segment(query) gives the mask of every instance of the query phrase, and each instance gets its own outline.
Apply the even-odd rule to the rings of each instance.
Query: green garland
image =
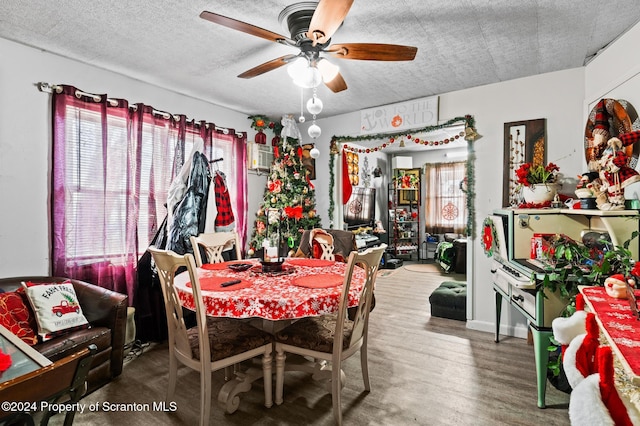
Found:
[[[473,142],[474,144],[475,139],[467,139],[468,145],[468,154],[466,172],[467,185],[466,196],[466,205],[468,214],[466,230],[465,234],[470,237],[474,238],[475,222],[475,182],[474,178],[475,170],[475,152]]]
[[[379,134],[373,134],[354,136],[333,136],[332,140],[339,142],[350,142],[367,141],[385,139],[395,139],[399,137],[410,137],[413,132],[413,134],[420,133],[427,133],[447,127],[457,123],[465,123],[466,127],[473,127],[473,117],[468,115],[464,117],[457,117],[439,125],[427,126],[423,128],[419,128],[413,129],[409,132],[383,133]]]
[[[466,201],[468,214],[466,230],[466,235],[473,237],[475,229],[475,210],[474,205],[475,193],[474,170],[475,154],[473,142],[481,137],[475,130],[475,119],[470,114],[463,117],[456,117],[441,124],[413,129],[409,132],[384,133],[353,136],[333,136],[331,142],[333,149],[331,150],[329,163],[330,175],[329,197],[330,201],[329,214],[330,223],[333,225],[335,203],[334,196],[334,191],[335,183],[334,174],[335,156],[340,154],[335,145],[339,142],[358,142],[385,139],[394,140],[400,137],[411,138],[411,133],[427,133],[435,130],[439,130],[453,125],[459,123],[465,123],[465,139],[468,143],[468,154],[466,175],[467,185],[467,197]],[[373,151],[383,150],[386,144],[381,147],[377,147],[371,150]]]

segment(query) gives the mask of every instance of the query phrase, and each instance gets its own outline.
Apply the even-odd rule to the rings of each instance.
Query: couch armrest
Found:
[[[127,318],[128,296],[79,280],[71,279],[84,315],[92,325],[110,328],[112,341],[111,368],[113,378],[122,372]]]
[[[19,287],[21,282],[36,282],[48,283],[61,282],[68,280],[72,282],[84,315],[91,325],[105,327],[111,329],[111,344],[112,348],[111,359],[111,373],[113,378],[122,372],[128,301],[128,296],[83,281],[61,277],[35,276],[27,277],[16,277],[0,279],[0,289],[7,291],[12,291]]]

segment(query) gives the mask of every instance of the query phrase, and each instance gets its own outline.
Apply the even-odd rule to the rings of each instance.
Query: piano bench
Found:
[[[433,316],[463,321],[466,321],[466,282],[461,282],[445,281],[429,296],[429,300],[431,309],[431,315]]]

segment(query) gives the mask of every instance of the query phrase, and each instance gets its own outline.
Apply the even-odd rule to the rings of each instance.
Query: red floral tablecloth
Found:
[[[345,277],[346,264],[341,262],[329,262],[322,260],[321,267],[310,259],[302,265],[293,261],[294,266],[285,261],[284,265],[294,269],[291,273],[277,274],[256,272],[256,267],[239,273],[227,268],[209,270],[198,269],[204,302],[208,315],[219,317],[246,318],[261,318],[271,320],[295,319],[313,316],[318,316],[336,312],[339,306],[342,285],[335,280],[331,286],[319,288],[313,288],[297,285],[296,282],[310,282],[314,280],[313,276],[320,278],[331,276]],[[181,303],[186,308],[194,310],[195,306],[187,272],[178,275],[175,280]],[[365,272],[360,268],[356,268],[349,295],[349,306],[357,305],[360,290],[365,281]],[[220,282],[239,279],[243,282],[240,288],[234,286],[226,287],[223,292],[206,290],[203,282]],[[245,262],[259,264],[257,260],[252,259]],[[245,282],[250,282],[248,286],[244,286]]]
[[[604,334],[627,371],[631,374],[634,383],[640,384],[640,321],[632,313],[629,303],[626,299],[617,299],[609,296],[603,287],[582,287],[580,290],[588,307],[594,312]],[[636,298],[640,301],[640,290],[635,290]]]

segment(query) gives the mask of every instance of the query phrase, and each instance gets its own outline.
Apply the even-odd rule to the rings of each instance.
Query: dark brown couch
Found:
[[[127,315],[128,296],[82,281],[71,279],[83,313],[92,327],[86,329],[74,331],[33,346],[36,350],[52,361],[57,361],[88,346],[93,343],[97,346],[98,350],[93,360],[88,376],[88,393],[107,383],[122,372]],[[67,278],[34,276],[32,277],[17,277],[0,279],[0,288],[4,291],[13,291],[21,286],[21,282],[48,283],[65,281]]]

